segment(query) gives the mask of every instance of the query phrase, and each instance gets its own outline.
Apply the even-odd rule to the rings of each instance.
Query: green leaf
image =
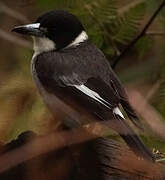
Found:
[[[140,22],[142,21],[145,14],[146,7],[146,3],[142,1],[142,2],[135,4],[135,7],[131,6],[125,10],[119,13],[121,14],[115,19],[113,23],[114,27],[113,26],[111,30],[113,34],[113,39],[118,42],[122,44],[127,44],[134,38],[138,31],[139,25],[140,27]]]

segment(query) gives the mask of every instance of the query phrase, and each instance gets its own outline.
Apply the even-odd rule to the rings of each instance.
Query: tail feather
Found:
[[[121,100],[121,102],[122,106],[125,111],[127,115],[135,126],[138,128],[143,131],[144,129],[142,124],[136,114],[134,110],[131,106],[127,100]]]
[[[110,127],[116,131],[117,131],[127,144],[130,148],[136,155],[148,160],[153,161],[154,161],[154,155],[152,153],[144,144],[132,129],[127,123],[126,121],[117,115],[114,117],[116,117],[114,122],[110,120]]]

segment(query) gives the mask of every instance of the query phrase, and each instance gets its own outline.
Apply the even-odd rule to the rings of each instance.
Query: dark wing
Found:
[[[143,130],[143,127],[139,119],[131,105],[130,105],[127,94],[126,93],[120,82],[116,76],[113,72],[112,70],[111,81],[111,85],[118,96],[120,100],[120,104],[121,104],[124,110],[128,116],[131,121],[132,119],[133,124],[140,129]]]
[[[118,107],[119,101],[119,99],[114,92],[114,90],[100,78],[97,78],[91,77],[84,82],[79,79],[77,74],[74,73],[72,76],[59,76],[58,79],[52,79],[49,77],[45,77],[41,75],[39,77],[42,82],[42,83],[49,93],[55,94],[58,97],[68,104],[71,104],[68,102],[76,102],[77,106],[80,106],[88,111],[94,115],[104,120],[111,118],[108,116],[104,116],[103,112],[114,113],[118,114],[119,115],[123,118],[124,118]]]

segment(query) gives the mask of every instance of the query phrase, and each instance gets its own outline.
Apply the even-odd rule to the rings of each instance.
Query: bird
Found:
[[[53,114],[57,113],[64,115],[63,122],[62,122],[67,128],[72,129],[91,122],[93,120],[103,122],[107,122],[106,125],[116,131],[123,139],[132,151],[137,155],[142,158],[150,161],[154,161],[154,156],[150,150],[145,145],[128,123],[121,110],[121,106],[135,127],[142,128],[141,122],[130,104],[125,90],[116,74],[112,69],[110,64],[102,51],[92,43],[83,25],[77,17],[68,11],[62,10],[53,10],[40,15],[34,23],[25,25],[15,26],[12,31],[20,34],[32,36],[33,40],[33,46],[34,52],[31,63],[31,69],[34,81],[44,102]]]

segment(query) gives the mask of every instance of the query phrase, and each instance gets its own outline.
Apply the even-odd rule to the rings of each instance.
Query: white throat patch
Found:
[[[33,37],[33,47],[34,53],[33,58],[41,53],[50,51],[56,49],[56,47],[55,43],[51,40],[45,37],[40,37],[42,38],[38,37]]]
[[[78,36],[72,43],[67,46],[67,47],[76,46],[77,46],[81,43],[88,39],[88,36],[86,32],[84,31],[82,31]]]
[[[49,38],[43,37],[39,38],[41,37],[32,37],[33,39],[33,47],[34,53],[33,58],[38,55],[44,52],[49,52],[47,51],[55,50],[56,48],[56,44],[51,40]],[[77,46],[81,43],[88,39],[88,36],[86,32],[84,31],[82,31],[76,39],[70,44],[69,44],[66,48],[73,46]]]

